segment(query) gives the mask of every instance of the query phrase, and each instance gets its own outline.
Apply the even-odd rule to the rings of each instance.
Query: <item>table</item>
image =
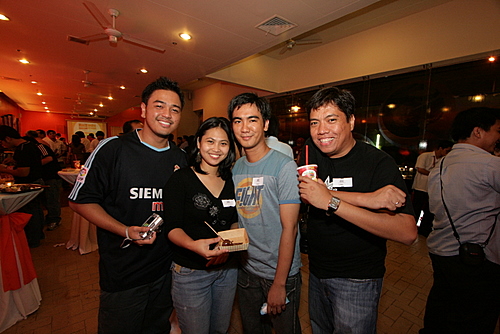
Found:
[[[89,253],[98,249],[96,227],[95,225],[91,223],[76,212],[73,213],[72,226],[70,239],[66,244],[67,249],[75,250],[78,249],[81,255]],[[59,176],[70,184],[74,184],[80,172],[80,169],[64,169],[58,172]]]
[[[24,227],[30,219],[31,215],[25,213],[15,212],[40,194],[44,190],[40,189],[32,191],[20,193],[0,193],[0,288],[0,332],[10,327],[20,320],[25,319],[30,314],[36,311],[39,307],[42,298],[38,284],[37,277],[24,231]]]

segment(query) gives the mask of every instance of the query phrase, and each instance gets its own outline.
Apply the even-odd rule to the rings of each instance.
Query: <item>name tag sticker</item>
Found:
[[[256,177],[252,179],[252,186],[258,186],[263,185],[263,179],[265,178],[261,177]]]
[[[222,200],[223,206],[224,207],[235,207],[235,201],[234,199],[230,199],[224,200],[224,199]]]
[[[332,181],[332,185],[335,187],[352,187],[353,185],[352,178],[350,177],[348,178],[333,178]]]

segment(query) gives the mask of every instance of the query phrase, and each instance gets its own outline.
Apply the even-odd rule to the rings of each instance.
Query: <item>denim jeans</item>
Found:
[[[171,285],[171,273],[169,272],[156,280],[156,281],[123,291],[115,292],[109,292],[101,291],[98,319],[98,333],[103,334],[135,334],[142,333],[146,334],[161,333],[166,334],[170,333],[170,323],[169,318],[173,310],[170,291]]]
[[[341,278],[319,279],[311,273],[309,279],[309,309],[312,332],[315,334],[349,333],[358,334],[376,333],[377,314],[383,279],[357,279]]]
[[[300,272],[294,276],[288,277],[286,284],[286,291],[289,302],[286,306],[286,309],[280,314],[275,316],[271,315],[260,316],[260,310],[263,303],[267,301],[267,295],[271,286],[273,281],[258,277],[240,269],[238,273],[238,299],[244,333],[249,334],[271,334],[274,327],[276,334],[301,334],[301,329],[298,312],[300,302],[301,284],[301,276]]]
[[[221,268],[209,270],[197,270],[184,267],[174,263],[172,265],[172,275],[173,279],[172,288],[172,297],[179,321],[179,325],[183,334],[201,334],[205,333],[216,334],[226,334],[229,327],[232,309],[236,289],[237,275],[237,267],[233,260]]]

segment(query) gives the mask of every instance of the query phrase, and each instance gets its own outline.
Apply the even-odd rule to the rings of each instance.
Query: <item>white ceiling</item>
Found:
[[[10,22],[0,21],[0,90],[25,110],[44,111],[42,100],[54,112],[85,114],[97,107],[100,116],[110,116],[140,103],[140,94],[146,85],[161,75],[167,76],[179,82],[184,89],[192,89],[196,87],[193,83],[211,73],[257,53],[265,52],[272,57],[286,57],[293,52],[278,53],[290,38],[320,38],[327,42],[328,36],[319,34],[318,29],[336,20],[346,19],[367,9],[387,6],[392,15],[396,12],[398,0],[212,0],[92,0],[98,10],[110,20],[108,9],[113,8],[120,10],[120,14],[116,21],[117,30],[165,49],[162,53],[121,41],[113,47],[107,40],[92,42],[88,45],[67,41],[68,35],[79,37],[102,33],[102,28],[80,0],[1,0],[0,12],[10,18]],[[277,14],[299,26],[277,36],[267,34],[255,26]],[[194,38],[190,41],[182,41],[177,34],[182,32],[189,32]],[[303,45],[293,48],[294,53],[309,49],[317,45]],[[331,38],[338,38],[347,32],[339,32],[330,26]],[[412,0],[401,3],[428,3],[433,1]],[[27,58],[31,63],[26,65],[18,62],[20,58]],[[138,72],[143,66],[150,71],[146,75]],[[112,102],[105,98],[110,94],[115,98]],[[84,87],[84,79],[92,83]],[[119,90],[119,85],[124,85],[127,89]],[[39,90],[44,96],[35,95]],[[102,102],[104,107],[97,106]]]

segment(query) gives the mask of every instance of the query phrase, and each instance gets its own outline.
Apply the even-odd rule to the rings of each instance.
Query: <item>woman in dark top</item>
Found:
[[[229,121],[222,117],[213,117],[206,120],[200,127],[195,136],[195,143],[190,156],[189,167],[179,170],[172,175],[163,192],[165,226],[168,237],[174,244],[174,251],[172,267],[173,276],[172,295],[182,334],[219,333],[226,333],[229,326],[237,279],[237,268],[226,250],[218,250],[213,246],[221,239],[205,224],[208,223],[216,232],[230,229],[232,224],[237,224],[237,214],[235,206],[234,187],[231,175],[231,168],[235,158],[235,144]]]
[[[77,160],[81,162],[80,163],[82,166],[85,162],[85,154],[86,152],[85,147],[83,143],[81,143],[81,139],[78,135],[74,135],[73,134],[71,143],[68,148],[67,161],[65,162],[69,165],[73,165],[73,161]]]

